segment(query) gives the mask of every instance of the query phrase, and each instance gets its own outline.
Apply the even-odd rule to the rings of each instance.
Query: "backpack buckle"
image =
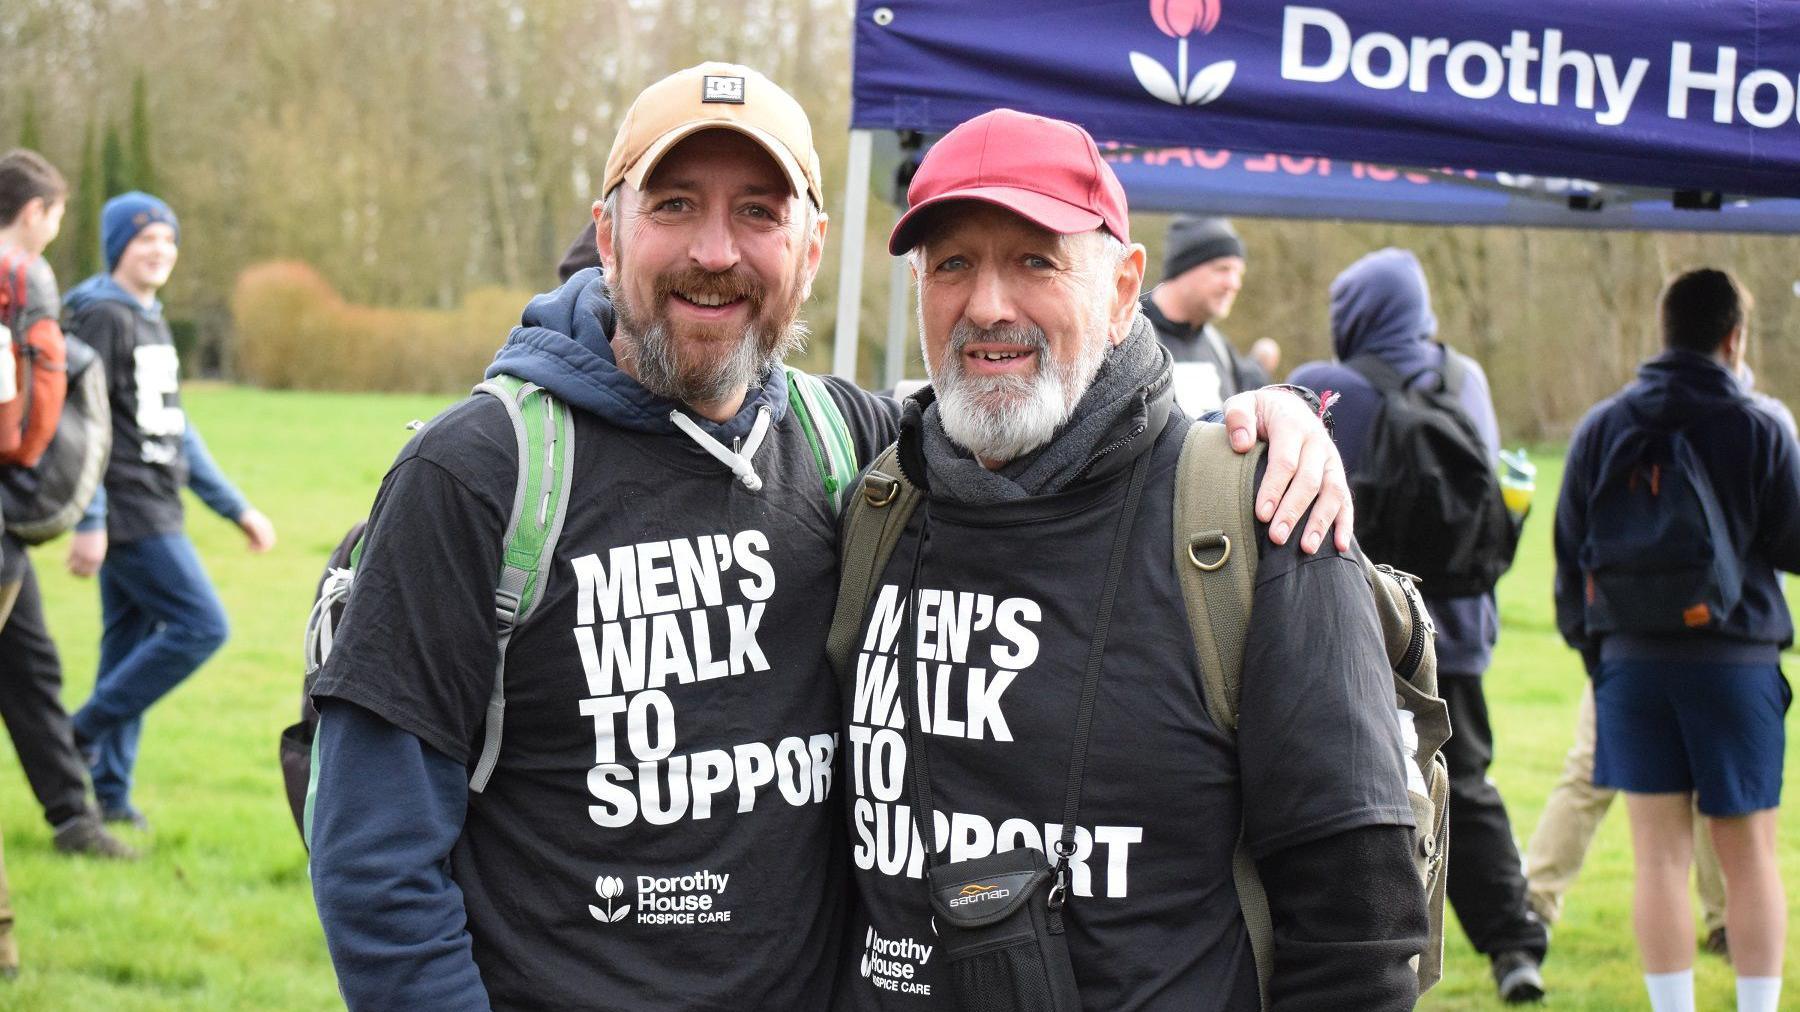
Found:
[[[884,508],[892,503],[897,496],[899,489],[899,481],[879,472],[871,472],[864,478],[862,491],[866,504],[872,508]]]
[[[498,630],[503,633],[511,630],[517,622],[522,597],[505,589],[497,589],[495,595],[495,610]]]
[[[1219,529],[1200,532],[1189,539],[1188,554],[1193,564],[1204,572],[1214,572],[1222,568],[1229,560],[1232,550],[1231,538]],[[1203,560],[1200,553],[1219,550],[1217,559],[1209,562]]]
[[[1061,910],[1065,904],[1068,888],[1068,877],[1069,861],[1067,857],[1061,857],[1053,867],[1053,884],[1047,896],[1047,906],[1053,913]]]

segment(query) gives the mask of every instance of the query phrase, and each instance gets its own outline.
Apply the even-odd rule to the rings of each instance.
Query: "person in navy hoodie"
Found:
[[[1493,743],[1482,679],[1499,634],[1495,594],[1454,597],[1433,596],[1429,586],[1421,587],[1437,632],[1439,690],[1449,707],[1454,733],[1444,749],[1451,779],[1451,842],[1447,896],[1474,948],[1490,958],[1500,996],[1510,1002],[1539,1000],[1544,994],[1540,966],[1548,948],[1548,931],[1529,906],[1519,853],[1502,796],[1486,775],[1493,756]],[[1331,286],[1331,324],[1335,362],[1310,362],[1297,368],[1288,381],[1335,395],[1336,438],[1348,472],[1354,477],[1361,466],[1381,395],[1363,375],[1343,363],[1373,353],[1402,376],[1441,369],[1452,351],[1434,340],[1437,328],[1425,275],[1414,253],[1390,247],[1364,256],[1335,278]],[[1499,429],[1485,374],[1474,360],[1463,357],[1464,377],[1459,393],[1460,404],[1495,455],[1499,450]]]
[[[227,617],[185,529],[181,488],[190,487],[211,509],[243,530],[251,552],[265,552],[275,543],[274,525],[225,479],[180,405],[177,352],[157,294],[166,283],[178,257],[179,222],[167,204],[150,194],[131,192],[110,199],[102,210],[101,229],[107,269],[70,290],[65,299],[66,328],[94,348],[107,373],[114,440],[103,484],[72,537],[67,567],[79,577],[99,574],[103,629],[98,672],[92,695],[74,716],[74,737],[86,754],[103,819],[147,829],[148,819],[132,804],[131,793],[143,712],[195,671],[224,643]]]
[[[1663,291],[1660,316],[1665,352],[1639,366],[1637,380],[1587,413],[1572,438],[1555,525],[1557,619],[1564,638],[1581,653],[1593,681],[1597,731],[1593,782],[1626,793],[1635,862],[1634,923],[1652,1006],[1658,1012],[1693,1012],[1692,919],[1686,883],[1692,854],[1692,811],[1704,816],[1725,875],[1725,916],[1741,1011],[1773,1012],[1779,1001],[1788,912],[1775,849],[1785,743],[1784,716],[1792,694],[1779,666],[1780,652],[1793,641],[1793,624],[1777,571],[1800,572],[1800,450],[1785,420],[1747,394],[1739,375],[1748,338],[1748,297],[1726,272],[1701,268],[1678,276]],[[1729,546],[1741,578],[1737,603],[1718,615],[1705,603],[1684,609],[1681,628],[1651,634],[1640,620],[1618,620],[1629,600],[1615,604],[1611,596],[1648,579],[1640,575],[1622,585],[1584,568],[1582,550],[1591,533],[1620,538],[1615,510],[1597,508],[1592,499],[1615,455],[1646,432],[1679,430],[1717,504],[1721,527],[1707,526],[1715,551]],[[1610,618],[1596,610],[1598,581],[1605,579]]]

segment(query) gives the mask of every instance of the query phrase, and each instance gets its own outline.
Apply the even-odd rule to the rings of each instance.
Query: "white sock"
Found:
[[[1737,1009],[1741,1012],[1777,1012],[1782,982],[1782,977],[1741,977],[1737,977]]]
[[[1693,971],[1689,968],[1681,971],[1659,974],[1646,974],[1644,977],[1651,1004],[1652,1012],[1695,1012],[1695,995]]]

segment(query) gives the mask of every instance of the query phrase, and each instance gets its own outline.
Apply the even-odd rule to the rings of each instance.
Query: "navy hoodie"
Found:
[[[843,816],[834,783],[841,740],[836,689],[823,652],[837,573],[835,517],[779,369],[764,377],[731,420],[697,424],[725,445],[751,441],[761,414],[770,421],[750,460],[763,485],[753,491],[670,420],[682,406],[651,393],[617,367],[609,339],[613,316],[596,269],[533,301],[491,368],[541,384],[576,410],[568,513],[536,611],[515,631],[506,656],[505,723],[498,764],[484,793],[468,790],[499,658],[493,626],[494,584],[518,472],[515,439],[499,401],[479,394],[446,411],[415,436],[382,483],[337,639],[312,691],[321,711],[311,869],[317,903],[343,994],[351,1008],[822,1009],[829,997],[847,904]],[[863,461],[895,437],[897,407],[828,378]]]
[[[1573,435],[1555,516],[1557,625],[1568,643],[1582,652],[1590,670],[1604,654],[1628,655],[1646,651],[1663,658],[1686,657],[1730,663],[1775,662],[1779,651],[1793,641],[1793,624],[1777,571],[1800,571],[1800,451],[1784,421],[1746,396],[1740,383],[1717,359],[1689,351],[1671,350],[1641,365],[1636,381],[1590,410]],[[1588,498],[1612,449],[1633,429],[1633,411],[1650,423],[1671,427],[1687,422],[1686,433],[1698,449],[1743,565],[1744,582],[1741,600],[1715,630],[1697,630],[1665,639],[1611,634],[1598,643],[1585,629],[1579,552],[1586,530],[1603,519],[1588,515]]]
[[[1414,253],[1390,247],[1364,256],[1339,275],[1331,285],[1331,323],[1335,361],[1304,363],[1289,376],[1290,383],[1340,395],[1332,409],[1337,443],[1348,474],[1358,474],[1369,431],[1380,404],[1380,393],[1359,373],[1341,363],[1363,354],[1375,354],[1403,376],[1442,369],[1448,349],[1433,339],[1437,329],[1426,278]],[[1437,629],[1436,645],[1439,671],[1448,675],[1479,675],[1488,667],[1498,635],[1497,605],[1493,593],[1461,597],[1434,597],[1425,586],[1426,603]],[[1494,455],[1500,448],[1499,429],[1485,372],[1467,356],[1459,400]]]

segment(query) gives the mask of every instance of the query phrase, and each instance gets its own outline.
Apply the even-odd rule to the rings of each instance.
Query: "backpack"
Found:
[[[55,316],[28,313],[28,272],[38,258],[13,245],[0,249],[0,327],[9,332],[18,394],[0,405],[0,465],[35,466],[51,442],[61,417],[68,381],[65,337]]]
[[[35,466],[0,467],[0,507],[7,531],[29,545],[41,544],[65,533],[78,522],[102,481],[113,441],[107,378],[96,352],[72,334],[66,338],[68,381],[66,397],[52,438]]]
[[[1221,728],[1235,736],[1257,556],[1253,510],[1256,472],[1262,449],[1244,455],[1231,451],[1223,424],[1195,422],[1185,437],[1178,464],[1172,552],[1181,583],[1209,714]],[[1427,901],[1430,931],[1427,946],[1416,963],[1421,994],[1442,976],[1443,921],[1448,869],[1449,777],[1441,749],[1450,734],[1447,706],[1436,694],[1435,632],[1413,581],[1386,565],[1375,565],[1359,552],[1357,556],[1370,587],[1387,649],[1408,757],[1407,792],[1416,824],[1413,857]],[[826,649],[835,669],[842,672],[854,663],[863,616],[882,572],[921,495],[898,465],[898,446],[890,446],[864,476],[860,494],[853,497],[842,525],[840,590]],[[1258,871],[1240,841],[1232,869],[1266,1008],[1273,963],[1273,923]]]
[[[286,795],[297,829],[307,838],[305,813],[312,762],[312,751],[319,715],[310,694],[319,664],[329,652],[332,636],[347,602],[347,593],[335,582],[347,581],[360,547],[367,521],[359,520],[350,528],[330,554],[315,591],[314,605],[308,620],[305,648],[306,672],[300,702],[300,721],[283,729],[279,738],[279,756]]]
[[[1744,572],[1723,513],[1699,452],[1682,429],[1651,426],[1627,404],[1634,425],[1607,455],[1588,499],[1588,525],[1577,557],[1584,579],[1585,626],[1589,634],[1620,633],[1665,634],[1716,628],[1740,601]],[[1739,397],[1732,404],[1748,403]]]
[[[494,396],[506,406],[518,447],[519,470],[513,506],[502,542],[504,548],[495,593],[499,661],[486,713],[483,741],[468,787],[475,793],[484,791],[498,760],[503,735],[506,652],[514,631],[529,618],[542,594],[568,505],[569,464],[574,458],[574,426],[571,411],[541,386],[502,374],[476,386],[473,392]],[[308,619],[304,644],[305,669],[301,721],[284,729],[278,742],[286,792],[304,843],[310,845],[312,805],[317,785],[317,713],[310,700],[312,686],[329,653],[362,554],[365,523],[355,525],[331,554]],[[856,454],[843,413],[821,379],[785,365],[791,404],[818,467],[826,497],[834,513],[857,468]]]
[[[1376,355],[1357,356],[1344,363],[1373,384],[1381,399],[1368,434],[1363,461],[1349,481],[1356,506],[1356,537],[1368,554],[1412,575],[1434,597],[1467,596],[1489,592],[1512,563],[1521,526],[1507,510],[1490,450],[1457,398],[1468,371],[1461,355],[1445,347],[1444,367],[1403,376]],[[1434,382],[1415,382],[1426,373],[1437,374]]]

